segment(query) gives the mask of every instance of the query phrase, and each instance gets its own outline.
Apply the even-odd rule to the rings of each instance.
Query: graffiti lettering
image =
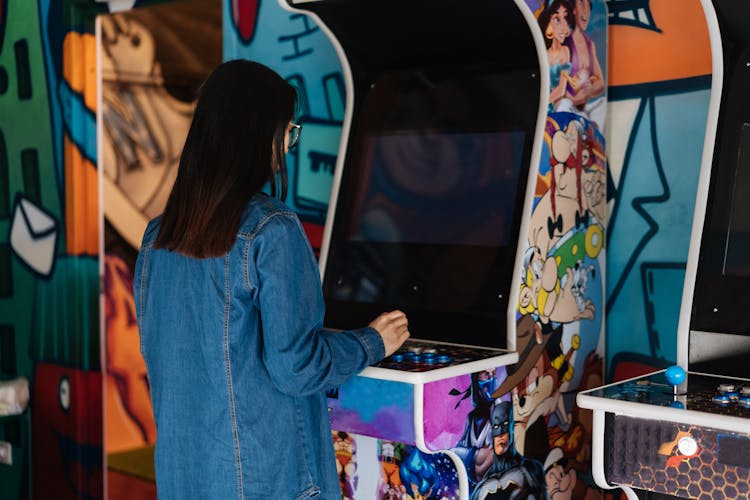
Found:
[[[312,53],[314,49],[310,48],[300,49],[300,41],[314,33],[318,32],[320,30],[313,24],[312,24],[307,16],[298,14],[290,15],[291,20],[297,20],[301,21],[303,25],[303,29],[296,33],[289,35],[285,35],[279,36],[278,40],[280,44],[285,43],[291,43],[292,53],[281,56],[283,61],[287,61],[303,57]]]

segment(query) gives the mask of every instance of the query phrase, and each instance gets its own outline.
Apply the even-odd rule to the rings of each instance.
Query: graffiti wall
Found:
[[[0,416],[0,440],[11,443],[11,465],[0,465],[3,498],[102,498],[103,490],[102,344],[116,369],[105,380],[119,397],[117,409],[128,424],[115,427],[120,431],[112,440],[114,445],[153,438],[153,424],[148,425],[148,415],[133,402],[148,403],[129,370],[118,373],[119,366],[138,367],[138,359],[129,348],[108,349],[118,342],[100,342],[99,218],[96,127],[97,103],[95,17],[111,8],[108,3],[40,0],[36,2],[0,1],[0,360],[0,381],[24,376],[32,383],[31,410],[18,416]],[[164,146],[165,121],[154,127],[155,98],[142,114],[129,115],[130,105],[142,96],[112,97],[122,114],[108,113],[118,135],[120,150],[139,156],[143,144],[156,137],[156,147],[164,148],[149,157],[173,158],[177,140],[168,153]],[[106,258],[107,319],[121,345],[129,326],[128,252],[119,252],[129,242],[119,235],[128,231],[113,225],[107,236],[115,258]],[[120,66],[129,50],[145,53],[156,45],[136,26],[105,26],[110,51],[105,59],[111,76],[123,71],[133,77],[141,68]],[[195,71],[195,58],[188,58],[187,44],[164,18],[155,20],[178,53],[166,58],[160,48],[150,62],[172,60],[172,68],[162,67],[162,74],[174,74],[177,59],[178,77],[171,80],[171,102],[181,111],[190,107],[175,104],[184,101],[185,76]],[[141,180],[137,175],[151,165],[136,161],[111,167],[108,188],[118,194],[138,192],[143,198],[131,200],[128,215],[145,207],[144,197],[151,199],[151,210],[159,197],[133,188]],[[204,17],[188,13],[172,22],[187,30],[207,21]],[[220,59],[220,6],[217,0],[215,20],[215,65]],[[117,426],[116,411],[107,421]],[[108,159],[116,150],[103,148]],[[144,175],[153,182],[153,168]],[[170,119],[163,108],[159,118]]]
[[[297,88],[301,104],[296,121],[304,127],[300,142],[287,156],[290,189],[287,203],[298,213],[314,249],[318,253],[322,240],[322,233],[332,185],[334,168],[340,142],[346,95],[340,62],[331,42],[320,28],[309,16],[285,10],[274,0],[244,2],[234,1],[231,9],[224,9],[225,32],[223,54],[225,60],[244,58],[259,61],[275,70]]]
[[[11,465],[0,465],[0,483],[7,498],[20,498],[30,494],[44,495],[45,484],[32,485],[31,475],[38,473],[51,483],[65,485],[58,499],[101,494],[101,407],[101,383],[99,350],[96,175],[94,145],[88,134],[94,132],[95,89],[92,85],[93,44],[73,19],[65,29],[59,25],[68,4],[63,2],[26,2],[7,0],[0,2],[0,328],[3,380],[23,376],[32,383],[32,413],[0,418],[0,439],[11,444]]]
[[[102,183],[102,208],[105,224],[104,271],[105,321],[105,391],[106,425],[105,434],[106,452],[111,453],[155,444],[156,432],[135,317],[132,286],[134,263],[147,222],[162,212],[174,180],[183,144],[191,122],[197,89],[212,69],[221,62],[221,6],[219,1],[181,1],[140,8],[101,17],[100,53],[102,88],[100,176]]]
[[[711,66],[710,50],[705,18],[698,0],[682,1],[677,10],[670,0],[650,0],[634,2],[609,1],[610,66],[609,83],[609,127],[606,134],[609,165],[609,225],[607,237],[607,377],[621,379],[647,369],[673,363],[676,358],[676,333],[708,106]]]

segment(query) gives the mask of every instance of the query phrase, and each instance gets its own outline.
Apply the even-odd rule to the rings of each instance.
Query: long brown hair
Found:
[[[287,190],[287,173],[284,145],[288,123],[293,117],[297,101],[296,90],[279,75],[264,65],[246,60],[232,60],[219,65],[202,85],[193,118],[181,156],[177,177],[164,210],[155,244],[155,248],[164,248],[197,258],[215,257],[225,254],[234,243],[243,212],[249,200],[270,182],[271,195],[285,199]]]

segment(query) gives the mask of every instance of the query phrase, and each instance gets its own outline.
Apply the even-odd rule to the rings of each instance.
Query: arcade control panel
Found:
[[[398,351],[373,366],[381,368],[392,369],[410,372],[424,372],[483,360],[505,354],[507,351],[499,349],[445,343],[415,339],[410,339],[405,342]]]
[[[750,414],[750,381],[745,382],[737,380],[692,373],[686,374],[688,390],[681,391],[681,383],[673,384],[669,379],[669,370],[608,386],[589,392],[593,396],[604,398],[689,410],[748,418]]]
[[[603,446],[603,472],[606,483],[686,498],[750,499],[750,387],[750,381],[687,372],[676,366],[663,371],[581,393],[578,397],[579,406],[592,409],[603,417],[604,427],[594,435],[594,447]]]

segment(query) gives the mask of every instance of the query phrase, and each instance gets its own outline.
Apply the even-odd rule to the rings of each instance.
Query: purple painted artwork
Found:
[[[507,376],[505,367],[498,368],[475,373],[462,375],[425,384],[424,389],[424,434],[427,447],[432,450],[451,449],[462,439],[469,425],[470,415],[477,415],[481,418],[482,411],[486,406],[487,420],[492,401],[491,394]]]
[[[410,384],[358,376],[351,379],[337,389],[328,392],[328,403],[332,428],[337,430],[410,444],[415,443],[414,420],[414,387]]]

